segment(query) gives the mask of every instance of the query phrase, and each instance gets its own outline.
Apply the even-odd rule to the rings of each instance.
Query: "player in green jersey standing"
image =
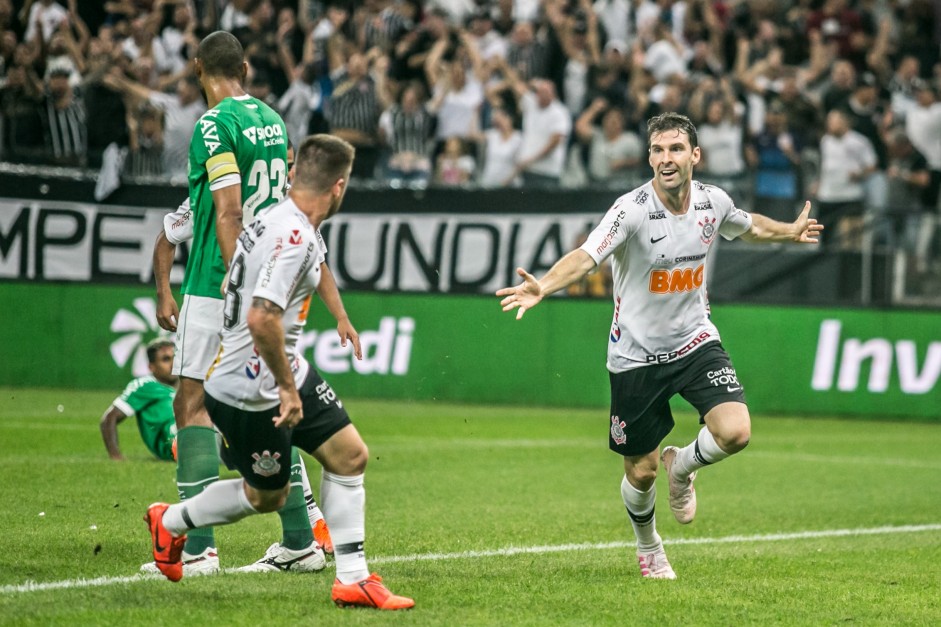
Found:
[[[171,373],[174,356],[174,342],[164,339],[157,339],[148,344],[146,350],[151,374],[132,380],[120,396],[116,398],[100,420],[100,428],[104,444],[112,460],[125,460],[118,443],[117,425],[130,416],[135,416],[140,435],[148,450],[159,459],[170,461],[174,460],[173,445],[177,430],[173,412],[173,401],[178,377]]]
[[[282,199],[287,173],[287,133],[282,119],[264,103],[247,95],[242,86],[247,70],[241,45],[232,34],[218,30],[201,41],[194,65],[209,108],[195,126],[190,149],[189,194],[193,235],[182,287],[183,303],[177,317],[169,283],[158,281],[158,320],[164,328],[174,327],[177,332],[177,353],[173,370],[181,379],[174,405],[178,435],[177,483],[182,500],[194,496],[219,477],[214,431],[204,405],[203,381],[217,353],[224,316],[221,285],[242,225],[251,222],[255,214]],[[285,539],[275,553],[259,560],[267,570],[320,570],[326,564],[321,550],[313,543],[302,491],[296,489],[280,512]],[[184,552],[184,563],[205,563],[207,555],[215,569],[219,566],[211,527],[189,537]],[[156,243],[155,258],[166,255],[165,247],[173,248],[163,235]]]

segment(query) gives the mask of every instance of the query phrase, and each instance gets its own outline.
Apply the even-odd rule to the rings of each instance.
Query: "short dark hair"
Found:
[[[167,347],[173,347],[175,346],[174,342],[166,338],[157,338],[146,344],[146,352],[149,364],[155,363],[158,353],[163,349]]]
[[[240,42],[235,36],[226,31],[215,31],[204,38],[199,44],[196,55],[202,65],[204,75],[227,78],[242,79],[243,73],[244,51]]]
[[[649,149],[652,136],[670,130],[675,130],[686,133],[689,139],[691,147],[695,149],[698,145],[698,138],[695,126],[691,120],[686,116],[682,114],[674,112],[665,112],[649,119],[647,125],[647,145]]]
[[[327,191],[341,178],[346,177],[355,156],[355,149],[349,142],[334,136],[326,134],[317,134],[306,137],[301,143],[295,155],[295,173],[294,186],[311,189],[318,193],[323,193]]]

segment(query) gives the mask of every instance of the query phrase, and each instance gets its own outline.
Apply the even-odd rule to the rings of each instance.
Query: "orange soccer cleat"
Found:
[[[343,584],[337,579],[334,583],[332,589],[332,599],[339,607],[368,607],[383,610],[396,610],[413,608],[415,604],[413,599],[392,594],[384,585],[381,578],[378,574],[374,573],[365,579],[351,584]]]
[[[334,551],[329,529],[324,519],[319,519],[312,528],[313,535],[316,542],[321,548],[325,554],[333,555]]]
[[[164,513],[169,506],[165,503],[154,503],[149,506],[143,520],[148,524],[152,539],[152,545],[154,560],[158,570],[171,581],[179,581],[183,576],[182,552],[186,539],[185,535],[174,538],[163,525],[162,520]]]

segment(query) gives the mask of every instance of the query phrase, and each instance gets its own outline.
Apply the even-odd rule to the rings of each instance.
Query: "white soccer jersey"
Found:
[[[240,235],[228,276],[221,344],[218,356],[206,379],[205,391],[218,400],[242,410],[259,411],[276,406],[279,402],[277,386],[270,371],[255,349],[247,323],[248,311],[254,298],[263,298],[282,308],[286,354],[299,388],[310,367],[296,349],[296,343],[306,321],[311,297],[320,282],[324,252],[319,234],[289,197],[257,217]]]
[[[599,263],[611,256],[614,287],[614,313],[607,356],[607,367],[613,373],[652,364],[669,362],[687,355],[704,342],[719,339],[718,331],[708,318],[705,269],[706,256],[718,233],[727,239],[738,237],[751,227],[751,215],[735,207],[729,196],[720,188],[692,181],[688,211],[683,215],[674,215],[658,200],[651,181],[620,197],[589,236],[581,248]]]
[[[187,197],[176,210],[168,213],[164,216],[164,231],[167,238],[170,243],[176,246],[192,239],[193,235],[192,214],[189,197]],[[327,248],[319,229],[315,231],[324,256],[327,252]]]

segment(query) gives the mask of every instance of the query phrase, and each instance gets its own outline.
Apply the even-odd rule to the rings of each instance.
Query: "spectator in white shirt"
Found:
[[[491,128],[487,129],[479,139],[484,144],[483,151],[483,168],[479,182],[483,188],[494,188],[512,186],[519,186],[522,182],[516,171],[517,160],[522,141],[522,135],[514,126],[513,119],[509,112],[501,107],[493,107],[490,114]]]
[[[61,22],[68,18],[68,11],[54,0],[40,0],[30,5],[23,42],[31,42],[40,33],[45,42],[49,42]]]
[[[175,94],[169,94],[150,89],[119,74],[111,73],[104,77],[103,84],[138,101],[148,101],[163,112],[164,146],[163,154],[165,174],[175,181],[185,181],[188,171],[189,148],[194,126],[206,109],[197,80],[194,75],[189,75],[178,81]]]
[[[557,98],[554,84],[550,80],[540,79],[532,80],[529,85],[521,80],[515,71],[504,63],[502,69],[508,83],[518,98],[518,105],[522,115],[522,144],[515,172],[521,175],[526,186],[541,187],[554,187],[558,185],[564,169],[566,150],[572,127],[572,120],[567,109]]]
[[[714,99],[706,107],[705,121],[698,128],[698,136],[702,154],[700,166],[704,174],[720,177],[737,177],[745,173],[743,130],[741,119],[735,110],[735,103],[722,99]]]
[[[486,62],[493,57],[507,58],[508,43],[504,37],[493,28],[492,16],[489,10],[485,8],[480,8],[469,18],[469,31],[478,48],[478,52],[482,61]]]
[[[441,38],[433,46],[426,59],[425,66],[426,79],[433,89],[432,108],[436,110],[438,117],[438,124],[436,138],[441,142],[453,137],[469,139],[479,130],[479,112],[484,99],[484,89],[477,75],[480,71],[480,61],[475,47],[466,34]],[[469,72],[466,65],[472,67]]]
[[[865,193],[864,181],[876,169],[877,159],[872,143],[863,135],[851,129],[847,114],[841,110],[832,110],[826,117],[826,133],[820,141],[820,171],[816,194],[818,201],[819,220],[825,224],[836,223],[836,236],[841,248],[849,250],[859,250],[862,227],[862,216]],[[832,243],[825,236],[824,243]]]
[[[623,112],[615,107],[609,107],[608,102],[602,98],[597,98],[589,105],[578,119],[575,126],[576,136],[581,143],[589,145],[588,174],[592,182],[603,184],[616,181],[623,187],[624,171],[639,165],[644,154],[644,144],[636,133],[625,131],[625,121]],[[595,124],[600,115],[601,121],[600,127]]]
[[[930,83],[919,79],[914,82],[916,100],[914,105],[907,113],[905,120],[905,131],[914,146],[926,158],[931,174],[931,180],[926,197],[926,202],[930,209],[935,209],[938,203],[939,191],[941,187],[941,103],[936,101],[936,95]]]

